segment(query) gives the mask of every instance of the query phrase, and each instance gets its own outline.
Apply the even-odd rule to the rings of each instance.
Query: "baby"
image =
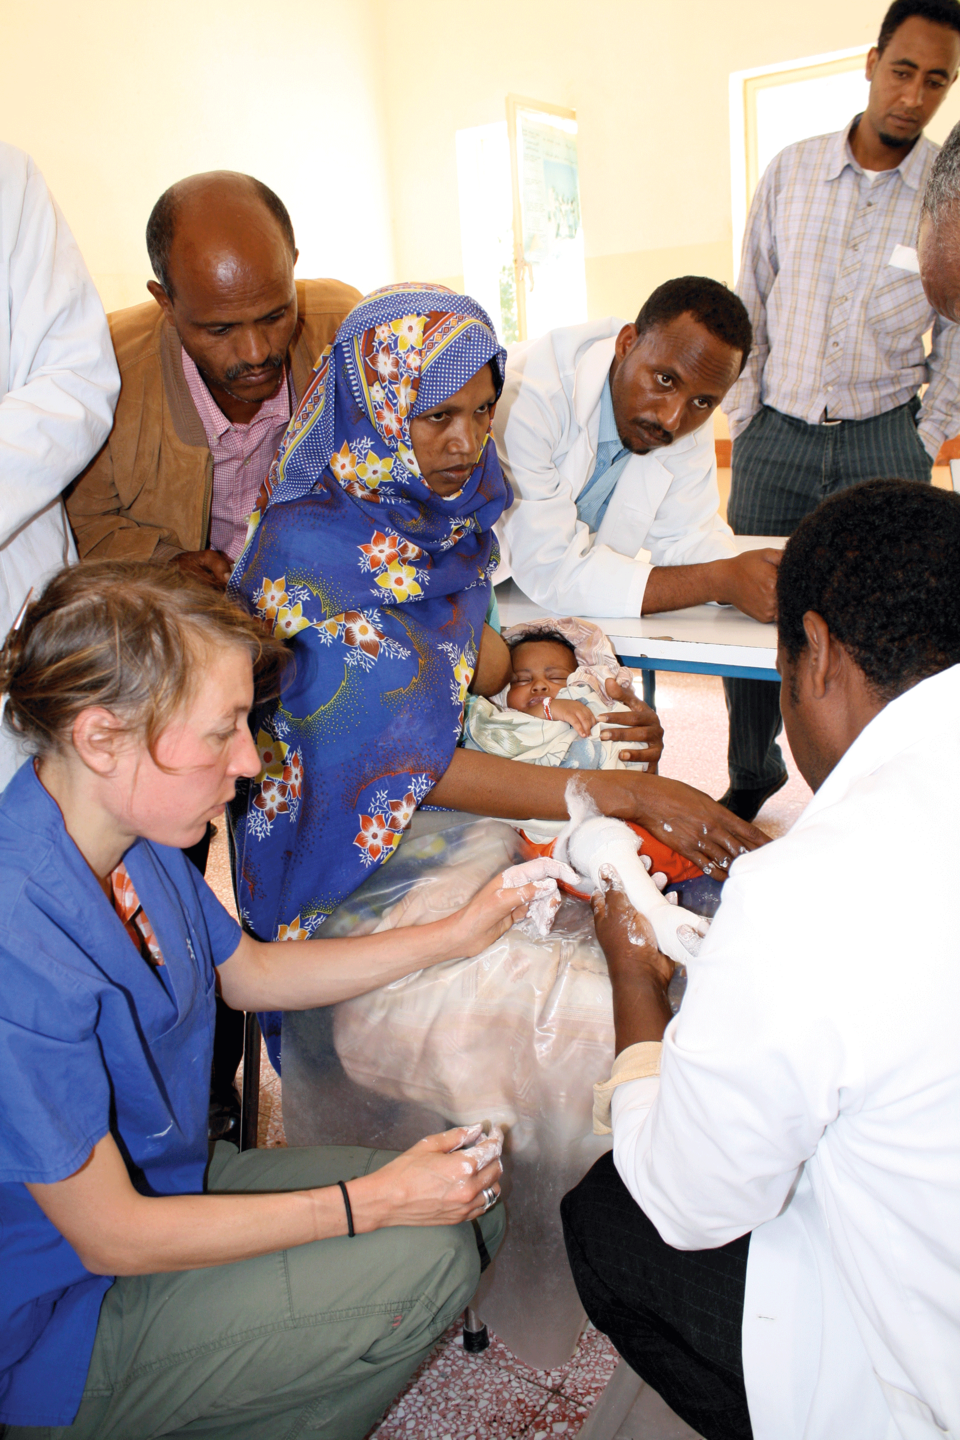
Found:
[[[465,724],[465,746],[530,763],[576,769],[625,768],[630,762],[620,759],[621,750],[636,751],[638,742],[601,739],[600,717],[609,713],[616,703],[606,692],[608,679],[632,689],[633,677],[618,661],[606,636],[596,625],[578,618],[537,621],[510,627],[502,634],[510,653],[510,675],[504,687],[491,698],[476,696],[470,702]]]
[[[583,701],[564,697],[560,693],[567,685],[569,677],[579,668],[574,647],[557,632],[546,631],[536,636],[516,640],[510,647],[512,663],[511,676],[506,698],[507,707],[520,712],[534,714],[549,721],[562,721],[572,726],[582,738],[589,736],[595,722],[594,714]]]
[[[464,746],[528,763],[580,770],[628,768],[633,762],[620,759],[621,751],[636,751],[637,741],[602,740],[600,717],[617,707],[605,688],[612,679],[625,689],[632,689],[633,673],[620,665],[608,638],[596,624],[577,617],[526,622],[504,629],[502,637],[510,653],[510,675],[497,694],[489,698],[474,694],[468,705],[464,730]],[[680,889],[684,905],[692,902],[687,886],[702,886],[704,872],[641,827],[631,824],[643,862],[671,889]],[[565,823],[532,819],[516,824],[526,839],[545,855],[550,855]]]

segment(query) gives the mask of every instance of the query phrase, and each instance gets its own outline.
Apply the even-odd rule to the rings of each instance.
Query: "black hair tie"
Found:
[[[355,1232],[351,1206],[348,1193],[345,1182],[341,1181],[337,1182],[342,1193],[346,1212],[348,1228],[348,1236],[352,1238],[355,1236]]]

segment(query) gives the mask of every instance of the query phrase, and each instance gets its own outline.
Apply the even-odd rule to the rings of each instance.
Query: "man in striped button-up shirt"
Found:
[[[827,495],[863,480],[888,477],[930,482],[933,460],[944,438],[960,430],[960,328],[938,317],[924,296],[914,248],[924,187],[938,149],[921,134],[956,79],[960,56],[960,4],[955,0],[894,0],[866,64],[870,93],[867,109],[842,132],[801,141],[780,153],[761,178],[748,219],[737,291],[750,313],[756,343],[742,375],[723,402],[734,441],[728,518],[736,534],[787,535]],[[751,820],[765,800],[786,782],[786,768],[776,738],[781,728],[777,688],[765,681],[725,680],[730,718],[730,787],[721,803]],[[932,351],[925,357],[922,336],[932,327]]]

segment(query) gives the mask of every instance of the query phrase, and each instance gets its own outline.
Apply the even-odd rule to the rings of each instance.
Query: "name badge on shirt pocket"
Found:
[[[889,266],[919,275],[920,271],[916,249],[897,243],[894,247],[888,261]]]
[[[887,264],[878,269],[866,302],[865,313],[877,341],[893,347],[889,356],[896,355],[895,363],[899,366],[904,356],[930,323],[930,307],[922,288],[915,252],[902,245],[895,245]],[[903,257],[912,257],[913,264],[908,265]]]

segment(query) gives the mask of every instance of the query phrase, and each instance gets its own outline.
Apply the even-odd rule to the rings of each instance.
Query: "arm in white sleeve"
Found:
[[[681,1250],[721,1246],[779,1214],[803,1164],[815,1151],[824,1129],[837,1116],[843,1067],[839,1042],[816,1000],[823,994],[810,961],[816,942],[806,933],[795,947],[796,926],[783,925],[783,889],[774,883],[769,904],[753,886],[748,911],[735,874],[727,883],[723,903],[698,958],[689,965],[690,980],[681,1009],[665,1033],[657,1093],[651,1103],[648,1080],[620,1087],[612,1104],[615,1163],[622,1180],[667,1243]],[[772,914],[780,914],[777,925],[765,924]]]
[[[927,363],[929,381],[917,419],[918,432],[929,454],[934,461],[944,440],[960,433],[960,326],[938,317],[933,326],[931,351]]]
[[[699,564],[732,558],[737,554],[732,531],[721,516],[712,418],[695,433],[696,446],[672,458],[669,448],[656,453],[659,459],[673,471],[673,477],[648,530],[645,544],[653,566],[665,566]],[[597,538],[604,539],[604,529],[602,524]],[[616,524],[616,514],[611,514],[611,520]]]
[[[764,173],[751,204],[744,237],[739,275],[735,289],[746,308],[753,328],[753,346],[741,376],[725,397],[721,407],[728,418],[731,437],[736,440],[762,405],[762,376],[769,350],[766,304],[779,269],[774,228],[776,196],[774,179],[778,161],[773,161]]]
[[[554,459],[563,439],[562,421],[547,396],[536,383],[509,372],[494,427],[502,467],[514,490],[514,503],[499,522],[498,530],[503,536],[516,583],[534,602],[555,613],[631,617],[639,616],[650,565],[595,541],[586,525],[578,519],[573,488]],[[584,463],[592,469],[594,453],[583,443]]]
[[[4,315],[0,325],[0,545],[54,499],[98,451],[110,431],[119,387],[119,376],[102,304],[75,242],[39,171],[28,157],[10,147],[0,145],[0,279],[5,280]]]
[[[620,1085],[613,1093],[610,1103],[614,1141],[614,1158],[618,1171],[622,1174],[621,1155],[628,1172],[637,1147],[639,1135],[647,1121],[656,1099],[659,1088],[659,1076],[633,1080]]]

